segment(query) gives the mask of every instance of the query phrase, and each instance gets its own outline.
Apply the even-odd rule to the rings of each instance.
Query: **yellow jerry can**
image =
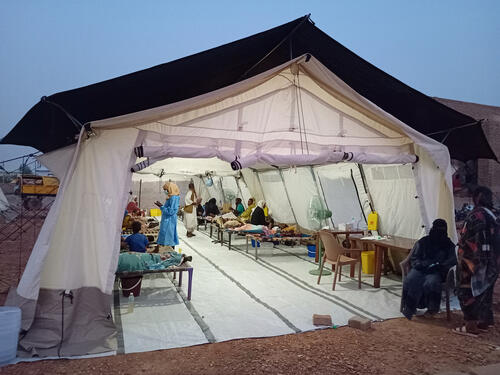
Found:
[[[378,214],[374,211],[372,211],[368,216],[367,222],[368,221],[367,225],[367,229],[371,231],[376,231],[378,227]]]

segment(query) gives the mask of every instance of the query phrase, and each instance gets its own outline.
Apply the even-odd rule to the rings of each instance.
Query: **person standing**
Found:
[[[171,246],[173,247],[179,244],[177,229],[177,216],[180,198],[179,197],[180,192],[178,186],[172,182],[167,182],[163,187],[164,193],[167,195],[165,203],[163,205],[158,201],[154,203],[160,208],[162,213],[161,217],[160,228],[157,241],[158,244],[164,246]]]
[[[467,217],[460,234],[457,269],[458,285],[458,297],[464,317],[465,324],[452,330],[455,334],[476,335],[482,330],[486,330],[495,323],[492,308],[493,291],[499,272],[499,254],[500,250],[498,240],[500,224],[497,216],[493,211],[493,196],[491,190],[485,187],[478,187],[473,194],[474,209]]]
[[[195,189],[194,183],[190,182],[188,187],[189,189],[185,196],[184,218],[184,222],[187,232],[187,237],[192,237],[196,235],[193,233],[197,226],[197,220],[196,207],[199,202]]]

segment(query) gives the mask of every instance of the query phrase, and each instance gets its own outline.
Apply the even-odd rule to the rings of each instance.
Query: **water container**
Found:
[[[130,293],[128,300],[128,313],[132,313],[134,311],[135,303],[134,293]]]
[[[310,244],[308,245],[307,246],[308,252],[308,256],[314,258],[316,255],[316,245]]]
[[[252,247],[260,247],[260,242],[256,241],[253,239],[251,239],[251,243]]]
[[[0,306],[0,366],[6,365],[12,362],[16,357],[18,343],[18,339],[21,325],[21,311],[19,307]]]

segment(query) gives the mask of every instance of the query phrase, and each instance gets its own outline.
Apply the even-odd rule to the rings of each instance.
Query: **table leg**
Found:
[[[182,279],[183,271],[179,271],[179,277],[178,286],[181,287],[182,285]]]
[[[188,294],[187,298],[189,301],[191,300],[192,284],[193,268],[189,268],[191,269],[188,269]]]
[[[224,243],[223,240],[224,242],[224,231],[221,229],[219,229],[220,236],[221,246],[222,247]]]
[[[249,237],[250,236],[246,235],[246,253],[248,253],[249,247]]]
[[[384,275],[387,275],[388,273],[388,249],[384,249],[383,258],[383,263]]]
[[[232,232],[228,232],[228,246],[229,250],[231,250],[231,246]]]
[[[316,249],[315,258],[315,262],[319,262],[320,243],[319,233],[316,233],[317,236],[316,241]]]
[[[377,245],[375,247],[375,263],[374,284],[374,288],[380,288],[381,275],[382,261],[382,257],[384,249]]]
[[[257,261],[258,257],[258,247],[260,246],[260,242],[256,240],[255,241],[255,258]]]
[[[211,223],[210,224],[210,238],[212,238],[213,232],[213,227]]]

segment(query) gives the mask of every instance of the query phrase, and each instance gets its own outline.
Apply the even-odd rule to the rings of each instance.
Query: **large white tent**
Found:
[[[450,159],[445,146],[419,133],[366,99],[347,85],[313,56],[304,55],[253,77],[211,92],[168,105],[90,123],[82,130],[77,144],[45,154],[40,160],[62,179],[59,192],[45,222],[17,289],[9,294],[8,303],[22,306],[24,335],[20,342],[22,348],[31,354],[48,355],[56,354],[75,355],[109,350],[114,328],[110,313],[110,305],[119,251],[121,223],[132,179],[132,170],[155,172],[155,163],[170,158],[194,159],[192,163],[175,163],[177,170],[164,165],[165,172],[196,176],[209,171],[225,180],[241,174],[250,195],[267,199],[277,221],[297,223],[307,229],[307,206],[310,195],[321,195],[339,222],[347,221],[349,217],[361,217],[361,205],[365,214],[369,212],[369,200],[379,212],[382,232],[416,238],[425,233],[434,219],[440,217],[448,220],[451,238],[455,238]],[[65,328],[61,338],[61,323]]]

